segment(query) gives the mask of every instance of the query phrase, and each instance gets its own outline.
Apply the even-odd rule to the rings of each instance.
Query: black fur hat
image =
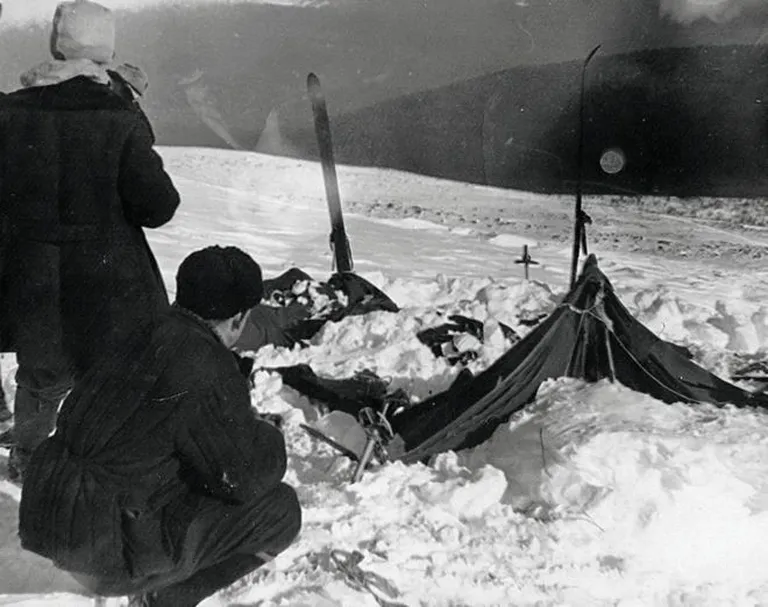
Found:
[[[260,266],[245,252],[234,246],[223,247],[215,245],[194,252],[187,256],[178,268],[176,279],[176,304],[207,320],[225,320],[255,306],[262,300],[263,292],[262,274]]]

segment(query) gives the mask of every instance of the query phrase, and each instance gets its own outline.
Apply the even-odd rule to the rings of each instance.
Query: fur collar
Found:
[[[22,86],[28,88],[55,85],[82,76],[101,84],[109,85],[110,81],[106,66],[99,64],[88,59],[60,60],[53,59],[38,64],[22,74],[20,78]]]

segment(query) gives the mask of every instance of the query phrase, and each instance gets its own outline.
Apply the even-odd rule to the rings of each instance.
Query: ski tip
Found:
[[[314,72],[310,72],[307,76],[307,84],[310,85],[314,85],[319,84],[319,79],[315,73]]]

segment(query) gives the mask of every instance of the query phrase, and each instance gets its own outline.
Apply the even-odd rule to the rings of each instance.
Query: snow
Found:
[[[283,385],[278,374],[258,371],[251,399],[260,410],[283,414],[289,452],[288,482],[296,487],[305,513],[298,540],[272,563],[206,601],[205,605],[376,606],[374,594],[400,605],[620,605],[754,605],[768,603],[768,579],[763,568],[768,555],[768,426],[763,412],[663,403],[616,384],[557,379],[542,385],[535,403],[498,428],[490,440],[470,451],[441,454],[431,465],[391,463],[366,473],[360,483],[349,483],[355,466],[299,429],[301,423],[318,423],[360,449],[361,431],[338,413],[319,421],[317,409],[303,396]],[[304,351],[267,347],[255,354],[257,368],[307,362],[321,376],[341,378],[367,368],[420,400],[448,387],[458,372],[420,343],[415,334],[457,312],[491,325],[503,321],[523,335],[531,328],[519,321],[549,313],[568,288],[570,246],[528,234],[502,233],[493,241],[475,230],[445,226],[423,219],[375,218],[349,212],[345,217],[357,270],[403,308],[399,314],[379,312],[326,325]],[[328,218],[318,164],[235,151],[165,148],[161,151],[184,200],[172,223],[148,234],[170,288],[179,262],[191,251],[212,243],[241,245],[261,263],[268,277],[295,265],[321,280],[329,277]],[[631,312],[659,335],[692,348],[699,363],[725,377],[738,356],[762,357],[768,347],[768,272],[700,261],[635,255],[629,249],[599,256],[600,265]],[[12,484],[0,483],[0,531],[2,538],[0,605],[88,605],[73,581],[17,545],[15,507],[20,494]],[[537,208],[536,196],[373,169],[338,167],[342,201],[362,210],[380,195],[414,197],[413,203],[438,206],[446,193],[472,207],[493,199],[526,214]],[[509,345],[501,339],[492,339],[469,366],[474,372],[489,366]],[[379,589],[355,587],[342,564],[358,553],[362,558],[358,566]],[[528,282],[516,260],[527,243],[541,265],[531,267]],[[13,358],[5,357],[2,366],[4,386],[13,394]],[[635,225],[641,221],[629,211],[622,220]],[[564,214],[563,234],[571,233]]]
[[[536,247],[538,243],[534,240],[524,238],[511,234],[502,234],[488,240],[493,244],[501,247],[521,249],[525,246],[531,248]]]

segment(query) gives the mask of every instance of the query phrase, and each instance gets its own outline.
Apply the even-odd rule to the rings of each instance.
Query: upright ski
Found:
[[[330,243],[334,256],[335,268],[338,273],[345,273],[352,272],[353,268],[352,253],[345,229],[339,193],[331,135],[330,125],[325,98],[318,78],[314,73],[310,73],[307,78],[307,89],[313,112],[315,129],[319,150],[331,223]]]
[[[580,76],[579,119],[577,134],[577,179],[575,205],[574,228],[570,283],[570,289],[574,288],[578,272],[579,253],[581,248],[586,256],[588,254],[586,237],[585,224],[591,223],[590,217],[583,212],[582,205],[584,147],[584,112],[586,71],[589,63],[602,45],[598,45],[588,54],[583,63]]]

